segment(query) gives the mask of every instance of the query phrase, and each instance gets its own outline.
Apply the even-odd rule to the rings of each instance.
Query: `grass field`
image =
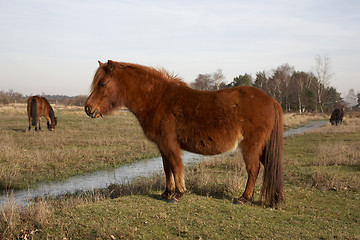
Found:
[[[261,184],[261,176],[257,184],[254,204],[232,205],[232,199],[241,194],[246,182],[246,172],[239,152],[209,159],[186,169],[186,183],[189,191],[178,205],[156,200],[163,189],[165,181],[162,175],[140,180],[130,185],[120,186],[112,185],[107,189],[92,193],[82,194],[61,199],[41,201],[21,209],[9,202],[1,211],[0,222],[0,233],[3,239],[47,239],[246,239],[360,239],[360,118],[346,118],[343,125],[338,127],[326,126],[311,133],[285,138],[285,190],[286,204],[279,210],[262,207],[257,201]],[[1,137],[7,139],[1,147],[0,164],[0,176],[2,190],[20,188],[36,182],[65,178],[70,175],[118,165],[157,154],[156,147],[145,139],[134,117],[126,112],[118,112],[113,116],[95,120],[87,118],[79,109],[54,109],[59,119],[59,125],[55,132],[43,131],[39,133],[24,131],[27,126],[27,121],[21,109],[7,109],[7,114],[0,114],[0,125]],[[290,118],[302,118],[295,115]],[[312,119],[300,121],[306,122]],[[293,126],[287,122],[287,126]]]
[[[42,123],[42,131],[36,133],[33,129],[26,131],[28,123],[25,105],[21,105],[16,108],[0,107],[0,137],[2,141],[0,148],[0,190],[21,189],[26,188],[30,185],[39,182],[64,179],[70,176],[86,173],[101,169],[117,167],[123,164],[158,155],[157,147],[145,139],[138,123],[133,115],[125,111],[118,111],[114,115],[101,119],[92,119],[87,116],[82,108],[74,107],[53,107],[59,123],[53,133],[46,129],[46,119]]]

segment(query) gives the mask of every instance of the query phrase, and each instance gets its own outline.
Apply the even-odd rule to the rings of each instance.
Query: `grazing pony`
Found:
[[[336,124],[336,126],[341,123],[342,123],[344,114],[344,110],[343,109],[339,109],[337,108],[335,109],[334,109],[332,113],[329,122],[330,120],[331,125],[332,125]]]
[[[248,86],[212,91],[203,91],[192,89],[178,78],[171,75],[164,70],[160,70],[136,64],[116,62],[110,60],[106,63],[100,62],[91,86],[91,93],[85,104],[85,111],[90,117],[95,118],[109,113],[116,107],[125,106],[136,116],[147,138],[156,143],[161,154],[166,178],[166,190],[161,194],[160,199],[175,202],[179,201],[186,190],[183,174],[183,166],[181,156],[181,149],[192,152],[205,155],[214,155],[230,151],[240,146],[245,161],[248,178],[245,190],[241,197],[235,199],[234,203],[245,203],[252,199],[256,180],[260,169],[260,163],[264,164],[264,175],[261,193],[261,201],[273,207],[277,207],[283,200],[283,172],[282,168],[283,144],[283,131],[282,108],[278,103],[261,90]]]
[[[27,101],[27,114],[28,112],[29,125],[28,129],[30,132],[31,126],[35,126],[35,131],[37,131],[37,122],[39,126],[39,130],[41,130],[40,121],[40,117],[43,116],[47,119],[47,126],[50,131],[54,131],[57,124],[57,119],[55,116],[53,109],[49,103],[48,100],[43,97],[37,96],[31,96]]]

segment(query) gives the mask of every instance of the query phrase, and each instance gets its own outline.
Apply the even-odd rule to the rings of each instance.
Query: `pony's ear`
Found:
[[[114,62],[112,60],[108,60],[107,67],[107,68],[109,72],[113,71],[113,70],[115,66],[114,67]]]
[[[98,60],[99,66],[100,67],[108,74],[109,74],[113,71],[115,67],[115,63],[111,60],[108,60],[107,65],[106,63],[102,63],[99,61]]]

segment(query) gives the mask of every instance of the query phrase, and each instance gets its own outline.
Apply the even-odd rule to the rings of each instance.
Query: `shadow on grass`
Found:
[[[159,200],[161,192],[165,190],[165,181],[159,175],[151,179],[142,179],[138,181],[131,184],[112,184],[106,189],[103,192],[104,195],[108,196],[108,198],[113,199],[129,195],[144,195],[156,200],[163,201]],[[227,193],[225,187],[220,185],[220,186],[213,188],[211,186],[207,188],[200,188],[189,183],[188,182],[189,188],[185,194],[194,194],[200,196],[209,197],[217,199],[226,200],[232,203],[235,199],[241,196],[232,196],[231,194]],[[246,205],[263,206],[262,202],[257,200],[252,199],[249,203],[243,203]],[[155,192],[159,192],[159,194],[153,193]]]
[[[26,132],[27,130],[28,129],[23,129],[11,128],[12,131],[19,132]]]

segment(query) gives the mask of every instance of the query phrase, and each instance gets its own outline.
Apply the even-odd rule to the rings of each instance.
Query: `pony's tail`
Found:
[[[268,142],[265,146],[261,156],[261,160],[264,165],[264,172],[263,183],[261,191],[261,200],[266,204],[268,204],[272,207],[278,208],[280,204],[284,201],[283,186],[283,145],[283,121],[282,110],[281,106],[276,102],[274,106],[276,111],[275,122]]]
[[[37,116],[37,102],[35,98],[34,97],[31,101],[31,106],[30,110],[32,121],[32,126],[36,126]]]

